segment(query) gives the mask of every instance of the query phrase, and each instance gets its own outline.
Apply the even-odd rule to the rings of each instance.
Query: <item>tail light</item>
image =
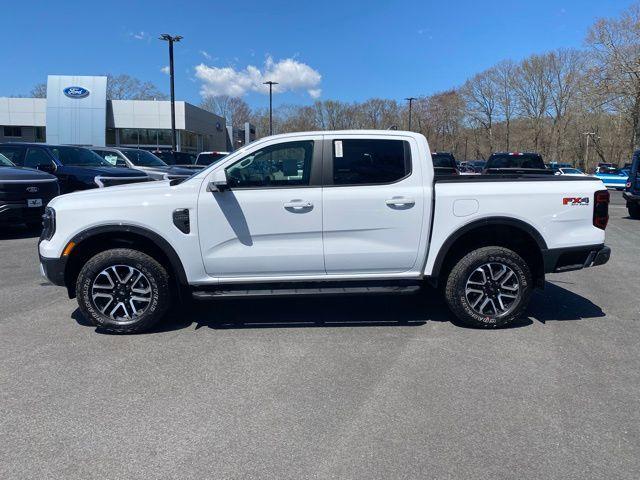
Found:
[[[610,199],[610,195],[608,190],[601,190],[595,192],[594,200],[593,223],[594,226],[603,230],[606,229],[608,222],[609,218],[608,211]]]

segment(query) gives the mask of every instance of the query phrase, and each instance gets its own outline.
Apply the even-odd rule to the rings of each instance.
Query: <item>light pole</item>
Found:
[[[409,97],[405,98],[409,103],[409,115],[408,130],[411,131],[412,125],[412,102],[418,99],[415,97]]]
[[[278,85],[278,82],[271,81],[267,81],[262,84],[269,85],[269,135],[273,135],[272,109],[272,91],[273,85]]]
[[[176,36],[172,36],[168,34],[162,34],[159,38],[161,40],[168,41],[169,45],[169,59],[170,63],[169,67],[170,71],[170,86],[171,108],[171,120],[172,142],[172,151],[176,152],[176,142],[175,115],[175,105],[174,82],[174,71],[173,48],[174,42],[179,42],[183,37],[178,35]]]
[[[586,150],[585,154],[584,165],[585,173],[588,173],[588,167],[589,147],[589,140],[591,136],[595,136],[597,134],[594,132],[583,132],[583,135],[586,135]]]

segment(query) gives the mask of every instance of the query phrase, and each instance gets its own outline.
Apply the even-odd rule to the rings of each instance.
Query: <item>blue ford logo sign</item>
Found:
[[[88,96],[90,92],[86,89],[82,87],[75,86],[71,86],[64,89],[63,92],[67,97],[74,98],[84,98]]]

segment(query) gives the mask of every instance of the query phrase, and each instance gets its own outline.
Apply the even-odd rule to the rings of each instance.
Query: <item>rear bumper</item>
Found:
[[[607,263],[611,254],[611,249],[603,244],[597,245],[552,249],[547,250],[542,252],[544,261],[545,273],[550,273],[571,271],[601,265]]]

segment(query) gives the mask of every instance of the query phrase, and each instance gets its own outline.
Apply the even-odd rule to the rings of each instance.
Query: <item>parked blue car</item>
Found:
[[[624,192],[622,197],[626,200],[626,204],[630,217],[636,219],[640,219],[640,149],[634,153],[628,181]]]
[[[622,170],[614,168],[608,168],[606,169],[599,169],[595,174],[596,177],[602,180],[602,181],[607,188],[614,188],[617,190],[622,190],[625,188],[629,175],[629,170]]]

